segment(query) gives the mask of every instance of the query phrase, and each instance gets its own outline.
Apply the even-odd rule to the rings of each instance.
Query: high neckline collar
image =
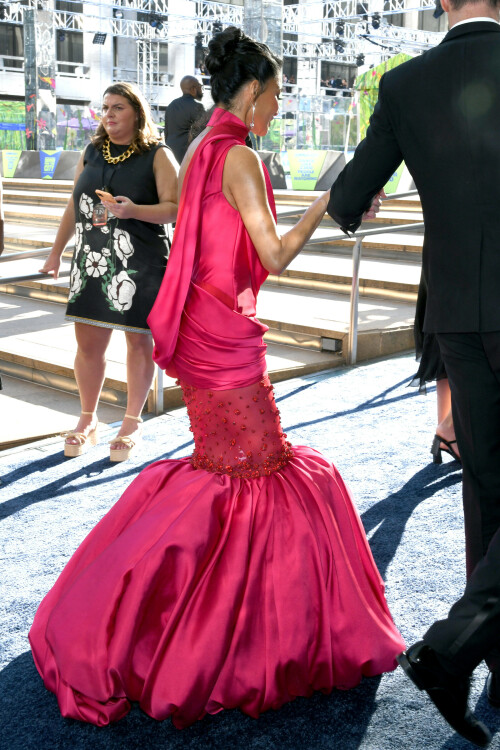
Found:
[[[244,137],[249,134],[249,129],[241,119],[232,113],[220,107],[216,107],[213,112],[207,125],[210,127],[227,125],[237,129],[244,133]]]

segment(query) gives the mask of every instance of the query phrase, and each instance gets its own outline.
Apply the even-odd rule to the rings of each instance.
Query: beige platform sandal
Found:
[[[112,444],[120,443],[127,447],[124,448],[110,448],[110,462],[119,462],[127,460],[131,455],[133,450],[138,443],[140,438],[140,432],[139,430],[134,433],[135,440],[130,436],[117,436],[108,442]],[[144,422],[141,417],[136,417],[125,413],[125,417],[140,423]]]
[[[89,447],[92,447],[96,445],[98,440],[98,429],[97,425],[86,434],[79,431],[68,431],[61,433],[61,437],[65,438],[64,447],[64,455],[67,457],[76,457],[81,455],[87,451]],[[75,443],[68,443],[67,438],[74,438],[79,442]],[[86,412],[82,411],[81,415],[94,415],[96,412]]]

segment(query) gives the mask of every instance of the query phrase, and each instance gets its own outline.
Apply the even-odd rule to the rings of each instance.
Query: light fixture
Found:
[[[379,14],[375,13],[372,17],[371,22],[372,27],[376,30],[379,29],[380,25],[381,18]]]
[[[59,30],[57,33],[57,38],[59,42],[64,42],[66,38],[66,34],[64,30]]]
[[[214,35],[221,32],[223,30],[223,26],[221,21],[217,20],[212,23],[212,34]]]
[[[344,53],[345,49],[342,40],[338,39],[334,40],[334,46],[335,52],[339,53],[340,54]]]
[[[124,15],[123,11],[120,9],[113,9],[113,17],[117,19],[123,19]]]
[[[151,15],[149,19],[149,23],[151,27],[159,31],[163,29],[163,24],[161,18],[157,16],[153,15]]]
[[[336,35],[341,36],[343,36],[345,30],[343,21],[339,21],[336,25],[335,30]]]
[[[98,45],[104,45],[105,41],[106,41],[107,33],[99,32],[98,32],[94,34],[94,35],[92,43]]]
[[[359,67],[363,65],[364,65],[365,59],[364,55],[363,54],[359,54],[356,58],[356,65]]]

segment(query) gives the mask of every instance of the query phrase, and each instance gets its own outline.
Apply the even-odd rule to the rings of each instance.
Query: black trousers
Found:
[[[488,333],[456,333],[436,334],[451,388],[454,425],[463,468],[463,493],[467,571],[468,577],[484,555],[492,538],[500,527],[500,332]]]
[[[468,674],[485,658],[490,669],[500,670],[500,332],[483,334],[467,333],[436,334],[451,388],[454,425],[463,467],[463,494],[468,582],[463,596],[451,609],[447,618],[434,624],[423,638],[447,663],[448,668],[458,674]]]
[[[452,607],[446,619],[435,622],[427,632],[423,640],[434,649],[443,661],[444,666],[457,675],[469,675],[482,660],[486,659],[490,669],[500,670],[500,529],[493,538],[485,556],[476,567],[469,579],[463,595]]]

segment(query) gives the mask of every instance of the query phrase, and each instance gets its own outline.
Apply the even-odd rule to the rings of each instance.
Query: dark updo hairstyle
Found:
[[[242,87],[250,81],[255,80],[259,82],[262,92],[267,82],[272,78],[278,77],[281,72],[282,62],[265,44],[258,42],[246,35],[238,27],[230,26],[213,37],[208,44],[208,52],[205,62],[205,66],[211,77],[210,82],[214,102],[229,107],[234,98]]]

